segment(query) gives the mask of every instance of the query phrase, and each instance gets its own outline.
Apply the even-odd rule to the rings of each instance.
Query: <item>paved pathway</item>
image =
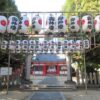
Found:
[[[34,93],[30,100],[65,100],[65,99],[62,93],[58,92],[37,92],[35,93]]]
[[[9,91],[8,95],[6,95],[4,91],[0,91],[0,100],[100,100],[100,89],[98,88],[99,89],[92,90],[88,90],[87,94],[85,94],[85,90],[69,91],[68,93],[68,91],[61,93],[63,92],[33,92],[35,93],[24,91],[25,92],[19,91]],[[56,79],[54,76],[54,78],[50,77],[46,77],[48,78],[45,78],[43,82],[42,80],[41,85],[42,83],[42,82],[44,83],[45,80],[46,83],[49,84],[48,82],[50,82],[50,84],[56,84],[54,83],[58,84],[59,82],[58,83],[59,78]],[[65,80],[63,77],[60,77],[60,81]],[[43,79],[43,77],[41,78],[38,79]],[[46,82],[46,80],[47,80],[49,81]]]
[[[30,98],[29,100],[66,100],[62,92],[37,92],[33,93],[33,94]],[[46,77],[44,80],[39,83],[40,84],[54,85],[59,85],[59,82],[56,77]]]
[[[86,91],[84,90],[80,90],[69,92],[64,92],[64,96],[68,99],[66,100],[100,100],[100,90],[98,89],[94,90],[88,90],[86,95]]]

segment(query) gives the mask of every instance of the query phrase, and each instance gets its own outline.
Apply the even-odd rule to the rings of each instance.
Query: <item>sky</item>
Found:
[[[36,11],[34,12],[38,11],[36,12],[41,11],[41,12],[48,11],[46,12],[53,11],[61,11],[61,9],[65,1],[66,0],[15,0],[15,2],[17,6],[19,11],[24,12],[24,11],[27,12],[33,12]]]
[[[64,6],[65,0],[15,0],[15,2],[17,6],[19,11],[24,12],[52,12],[61,11],[63,4]],[[31,15],[28,14],[27,17],[28,15],[29,19],[31,19]],[[46,18],[46,13],[45,16]],[[23,12],[22,14],[24,14]]]

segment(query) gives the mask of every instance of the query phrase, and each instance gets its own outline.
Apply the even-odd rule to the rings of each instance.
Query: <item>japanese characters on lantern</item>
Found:
[[[86,15],[82,17],[82,31],[85,33],[89,32],[90,33],[92,31],[93,27],[93,19],[91,15]]]
[[[41,16],[37,15],[35,15],[32,19],[32,29],[35,33],[39,33],[42,29],[42,20]]]
[[[61,15],[58,17],[58,32],[64,32],[65,33],[67,29],[67,20],[65,16]]]
[[[71,16],[69,20],[69,27],[70,31],[74,33],[75,32],[79,32],[80,28],[80,21],[78,16]]]
[[[25,33],[25,35],[28,31],[29,23],[29,18],[25,15],[23,16],[19,19],[19,30],[18,28],[19,32],[20,33]]]
[[[19,21],[18,17],[14,16],[10,16],[8,19],[7,32],[9,33],[13,33],[13,34],[17,33],[18,29]]]
[[[49,34],[49,32],[53,33],[55,31],[56,25],[56,20],[53,14],[51,14],[47,17],[46,22],[46,32],[48,32]]]

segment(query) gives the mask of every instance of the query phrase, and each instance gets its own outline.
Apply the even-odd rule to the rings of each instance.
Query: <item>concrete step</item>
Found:
[[[36,85],[38,86],[34,85],[36,86],[30,86],[27,88],[23,88],[23,90],[32,91],[67,91],[76,90],[76,87],[75,86],[71,86],[70,84],[70,86],[66,85],[62,86],[57,86],[43,85]]]

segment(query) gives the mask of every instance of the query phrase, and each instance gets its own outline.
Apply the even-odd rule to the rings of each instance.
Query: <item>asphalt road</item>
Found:
[[[33,93],[29,100],[66,100],[62,92],[36,92],[34,93]],[[57,77],[46,77],[44,80],[39,83],[39,84],[43,84],[54,85],[59,85],[59,81],[55,78]]]

